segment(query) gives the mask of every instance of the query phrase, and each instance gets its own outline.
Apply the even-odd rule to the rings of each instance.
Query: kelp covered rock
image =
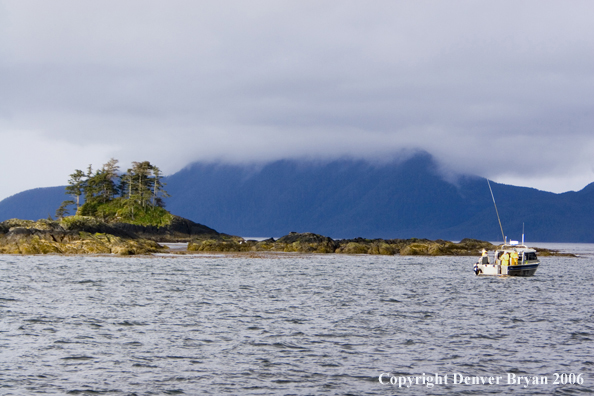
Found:
[[[75,219],[65,219],[60,222],[48,220],[33,221],[13,219],[0,223],[0,253],[7,254],[117,254],[123,255],[152,253],[162,251],[164,248],[154,241],[137,238],[125,232],[119,231],[93,218],[79,217]],[[112,231],[113,234],[99,231]]]
[[[331,238],[311,233],[301,233],[291,232],[291,233],[278,239],[274,244],[274,250],[278,251],[291,252],[318,253],[334,253],[338,245]]]
[[[208,252],[233,252],[252,251],[252,241],[246,241],[242,238],[220,234],[216,236],[203,236],[196,238],[188,243],[187,251]]]
[[[415,255],[432,256],[455,255],[479,255],[482,249],[494,249],[493,245],[488,242],[467,239],[457,243],[441,240],[432,241],[425,239],[394,239],[390,240],[357,238],[353,239],[335,240],[321,235],[310,233],[299,233],[293,232],[276,240],[271,238],[263,241],[245,240],[238,237],[223,237],[204,239],[195,239],[188,244],[188,251],[215,252],[266,252],[334,253],[351,254],[396,255]]]

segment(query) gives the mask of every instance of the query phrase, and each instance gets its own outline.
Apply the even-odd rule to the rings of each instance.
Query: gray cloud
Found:
[[[377,160],[395,156],[407,149],[424,149],[434,155],[448,171],[476,173],[500,181],[556,191],[579,189],[593,180],[594,37],[590,27],[594,6],[590,1],[553,2],[547,1],[360,2],[356,1],[167,1],[0,1],[0,162],[3,169],[12,171],[0,188],[0,198],[27,188],[65,183],[69,170],[99,164],[114,156],[125,162],[148,159],[159,164],[166,172],[173,172],[193,161],[261,162],[281,158],[334,158],[346,155]]]

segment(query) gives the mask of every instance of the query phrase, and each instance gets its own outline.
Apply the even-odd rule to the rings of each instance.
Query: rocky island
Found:
[[[188,241],[198,236],[213,238],[221,238],[220,234],[209,228],[173,215],[170,224],[161,226],[143,226],[126,223],[107,223],[90,216],[72,216],[57,220],[40,220],[36,221],[13,219],[0,223],[0,254],[110,254],[129,255],[148,254],[168,251],[168,249],[158,242],[173,242]]]
[[[73,199],[64,201],[56,211],[56,220],[50,218],[36,221],[13,219],[0,223],[0,253],[17,254],[117,254],[123,255],[140,254],[148,254],[167,250],[160,242],[171,242],[188,241],[199,235],[211,238],[220,238],[221,234],[210,228],[171,214],[164,207],[163,198],[167,197],[159,168],[147,162],[133,162],[128,171],[120,174],[117,160],[112,159],[95,172],[90,165],[86,172],[77,169],[70,176],[66,192]],[[69,212],[74,205],[76,214],[68,216]]]

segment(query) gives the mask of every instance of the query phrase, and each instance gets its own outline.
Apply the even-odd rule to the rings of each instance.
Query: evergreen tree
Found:
[[[131,187],[129,173],[125,173],[119,176],[119,183],[117,189],[118,193],[121,198],[127,199],[130,195],[129,190],[130,185]]]
[[[119,178],[118,173],[119,167],[117,164],[118,160],[111,158],[107,163],[103,165],[102,169],[93,177],[97,178],[98,193],[103,203],[111,201],[117,194],[117,185],[116,180]]]
[[[131,177],[133,185],[131,189],[133,193],[132,199],[133,199],[143,207],[146,207],[149,202],[152,195],[152,189],[154,181],[150,176],[153,168],[149,161],[144,161],[142,162],[133,162]]]
[[[80,198],[84,192],[84,188],[86,180],[85,179],[85,175],[82,171],[77,169],[74,173],[70,175],[69,184],[66,188],[66,194],[71,195],[75,198],[75,202],[72,201],[73,204],[76,203],[77,210],[80,206]]]
[[[83,190],[85,197],[85,202],[90,203],[96,202],[96,197],[100,189],[100,184],[98,179],[97,174],[93,174],[92,164],[90,164],[87,169],[86,180]]]
[[[64,201],[56,212],[56,217],[61,218],[68,214],[68,206],[76,204],[78,214],[82,215],[100,217],[106,220],[131,219],[136,222],[135,215],[143,221],[162,218],[167,212],[163,210],[165,198],[170,197],[164,189],[163,176],[161,170],[147,161],[132,163],[132,167],[125,173],[119,174],[118,160],[112,158],[98,170],[94,172],[91,164],[88,168],[86,173],[77,169],[70,177],[69,184],[66,188],[66,193],[72,196],[75,200]],[[81,205],[81,197],[84,198],[85,203]]]
[[[154,177],[153,184],[152,205],[155,206],[164,207],[165,205],[163,199],[170,196],[164,189],[165,183],[162,182],[162,174],[160,170],[157,166],[152,166],[152,173]]]
[[[65,200],[67,201],[63,201],[59,208],[57,209],[55,214],[58,219],[60,219],[68,215],[69,214],[68,207],[69,206],[75,204],[75,202],[71,200]]]

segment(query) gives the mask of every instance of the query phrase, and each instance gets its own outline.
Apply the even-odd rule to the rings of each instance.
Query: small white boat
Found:
[[[496,249],[490,257],[485,250],[482,255],[474,266],[474,271],[476,275],[507,276],[532,276],[536,271],[540,263],[537,257],[536,250],[520,244],[515,241],[511,241],[510,244],[504,244]]]
[[[491,194],[504,243],[498,247],[490,258],[484,248],[482,256],[475,265],[473,269],[476,275],[505,276],[530,276],[534,275],[540,263],[537,257],[535,249],[529,248],[524,244],[524,230],[522,233],[522,244],[512,240],[508,245],[507,238],[504,233],[494,196],[489,180],[487,179],[488,186]]]

